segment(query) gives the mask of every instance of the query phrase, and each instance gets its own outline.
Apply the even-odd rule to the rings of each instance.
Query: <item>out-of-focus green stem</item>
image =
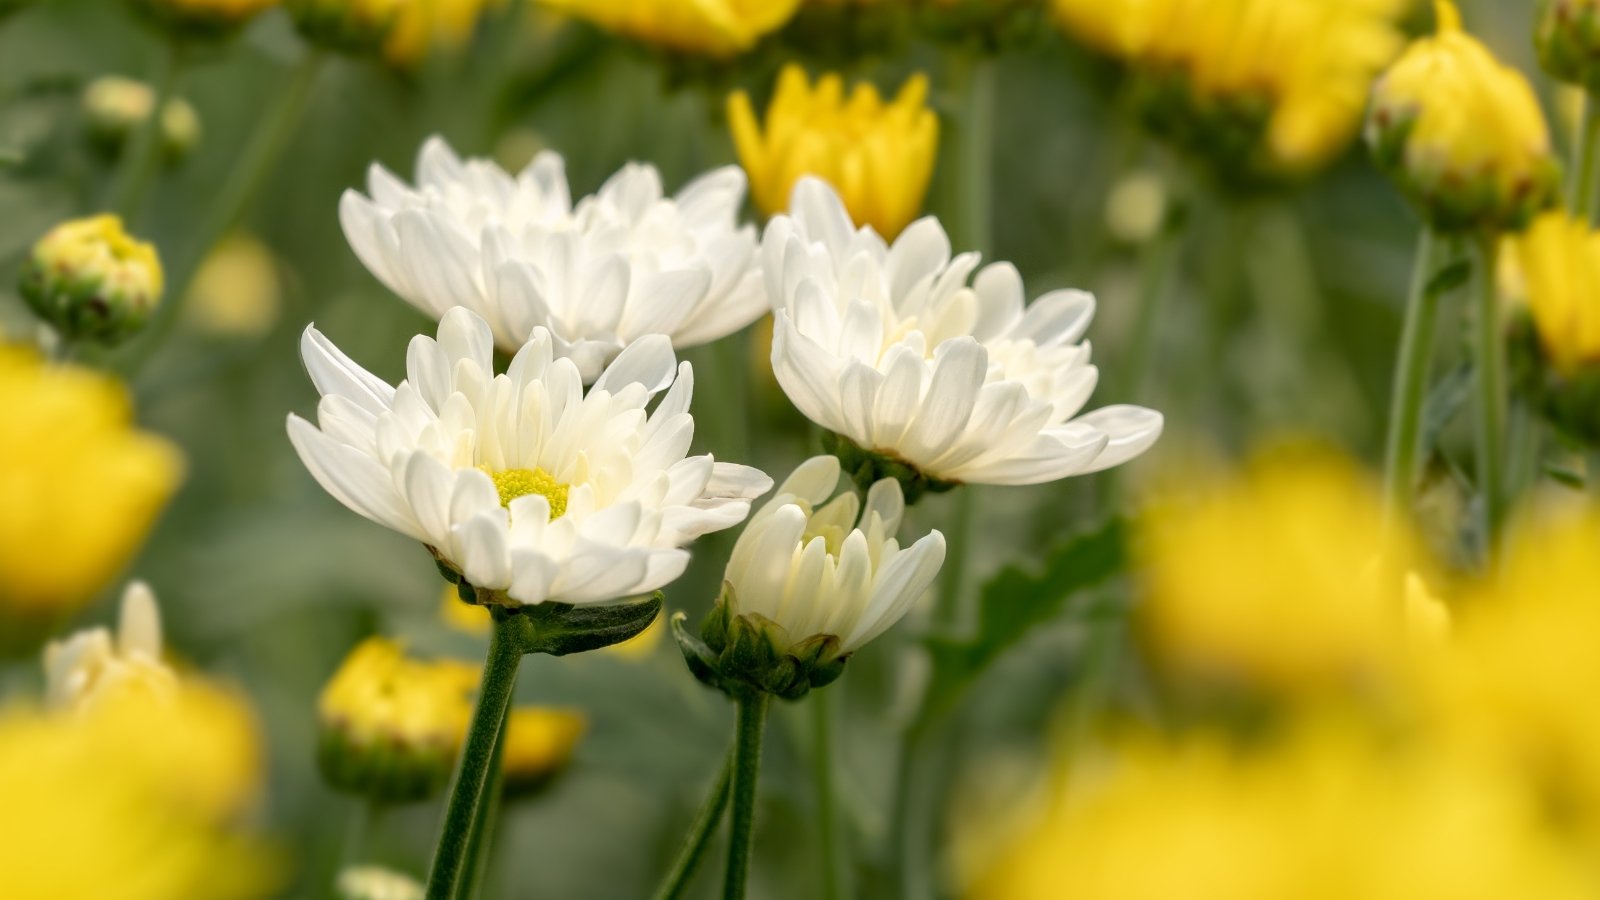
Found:
[[[840,895],[838,842],[835,832],[835,803],[832,770],[833,751],[832,742],[832,711],[829,691],[819,690],[811,693],[810,703],[813,720],[814,751],[813,756],[813,774],[818,832],[820,880],[823,900],[838,900]]]
[[[1505,349],[1499,314],[1496,279],[1497,271],[1497,235],[1481,236],[1475,245],[1477,255],[1475,328],[1474,345],[1478,392],[1477,457],[1478,486],[1483,510],[1483,531],[1485,552],[1491,563],[1499,548],[1499,535],[1504,516],[1504,427],[1506,418]]]
[[[1134,321],[1122,374],[1123,382],[1122,398],[1128,402],[1137,402],[1154,355],[1162,304],[1182,250],[1182,225],[1165,225],[1142,248]]]
[[[1404,322],[1395,369],[1389,414],[1385,460],[1385,519],[1392,522],[1409,515],[1416,482],[1423,413],[1437,320],[1439,298],[1428,290],[1436,260],[1438,243],[1431,228],[1424,227],[1418,242],[1404,315]]]
[[[495,839],[503,793],[505,776],[503,758],[510,718],[508,714],[502,721],[490,765],[490,777],[485,796],[478,805],[478,813],[472,827],[467,852],[467,868],[462,877],[458,900],[475,900],[480,896],[488,875],[489,861],[496,843]]]
[[[654,895],[655,900],[679,900],[685,892],[702,857],[721,821],[728,802],[734,766],[734,754],[730,753],[724,763],[691,828],[683,846],[671,869]]]
[[[164,47],[154,85],[154,99],[150,112],[140,124],[124,151],[109,197],[107,208],[126,220],[131,220],[137,212],[159,165],[164,111],[175,93],[184,67],[184,48],[179,42],[171,41]]]
[[[756,797],[765,720],[770,698],[765,692],[756,692],[737,699],[736,738],[733,761],[732,805],[729,846],[723,900],[741,900],[745,897],[750,863]]]
[[[1583,99],[1583,111],[1575,137],[1575,148],[1572,160],[1572,170],[1569,180],[1568,208],[1575,215],[1591,222],[1595,214],[1597,179],[1600,179],[1600,107],[1593,96],[1586,94]]]

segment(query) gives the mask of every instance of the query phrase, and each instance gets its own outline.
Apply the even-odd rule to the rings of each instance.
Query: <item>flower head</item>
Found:
[[[1559,371],[1569,376],[1591,366],[1600,366],[1600,235],[1583,222],[1564,213],[1552,213],[1539,217],[1526,232],[1511,238],[1512,252],[1522,274],[1526,296],[1543,349]]]
[[[83,106],[92,140],[112,155],[119,153],[141,124],[148,118],[155,103],[155,92],[148,84],[134,79],[113,75],[100,77],[91,82],[83,93]],[[170,159],[184,157],[200,141],[201,129],[198,113],[188,101],[180,97],[173,97],[163,108],[160,125],[160,136],[163,149]]]
[[[1600,85],[1600,0],[1542,0],[1536,34],[1536,43],[1543,68],[1557,79],[1594,88]]]
[[[1381,164],[1392,170],[1436,227],[1452,231],[1480,227],[1519,228],[1549,203],[1560,180],[1546,123],[1536,95],[1525,76],[1497,60],[1488,48],[1462,30],[1460,15],[1449,0],[1436,0],[1438,34],[1414,42],[1374,85],[1367,135]]]
[[[951,254],[949,239],[936,219],[917,220],[890,247],[870,228],[856,229],[838,195],[822,181],[805,177],[796,186],[790,214],[773,219],[763,237],[764,273],[776,320],[772,359],[778,384],[806,417],[839,436],[847,470],[864,486],[889,473],[920,489],[956,483],[1033,484],[1105,469],[1134,458],[1154,443],[1162,428],[1161,414],[1135,406],[1114,406],[1077,416],[1098,381],[1087,343],[1079,343],[1093,315],[1093,297],[1070,289],[1044,294],[1025,308],[1022,278],[1010,263],[995,263],[978,270],[978,253]]]
[[[118,628],[115,635],[102,628],[81,631],[64,640],[48,643],[44,656],[47,699],[54,706],[65,708],[81,707],[117,697],[128,690],[168,696],[176,687],[176,674],[163,662],[160,618],[154,595],[146,584],[137,581],[129,584],[122,595]]]
[[[163,268],[154,246],[128,235],[119,216],[107,214],[65,222],[55,227],[34,245],[21,273],[20,290],[32,309],[65,337],[116,343],[141,329],[160,302],[164,288]]]
[[[928,79],[919,73],[908,80],[891,103],[884,103],[873,85],[859,82],[846,99],[840,75],[825,74],[812,89],[801,66],[786,65],[765,115],[765,128],[759,125],[748,95],[740,90],[729,98],[728,114],[739,158],[750,178],[755,204],[768,216],[784,212],[795,184],[805,174],[819,177],[837,189],[854,220],[871,226],[891,240],[918,214],[932,174],[938,142],[938,119],[926,104]]]
[[[545,7],[587,20],[602,28],[643,43],[682,53],[719,58],[728,58],[748,50],[762,37],[784,25],[800,7],[800,0],[539,0]]]
[[[8,411],[0,427],[0,546],[0,648],[30,644],[37,634],[80,609],[107,585],[138,548],[180,480],[183,466],[178,449],[163,439],[132,428],[129,398],[123,386],[102,375],[78,367],[46,365],[33,350],[0,345],[0,407]]]
[[[754,262],[755,229],[736,223],[746,184],[741,170],[730,166],[701,176],[672,198],[664,197],[658,171],[647,165],[629,164],[593,195],[572,205],[560,155],[544,152],[514,178],[488,160],[460,160],[441,139],[431,139],[421,150],[414,189],[375,165],[369,175],[370,198],[352,191],[343,196],[340,212],[345,234],[362,262],[392,291],[436,318],[454,307],[467,307],[488,320],[500,349],[514,354],[539,326],[548,331],[557,356],[572,358],[587,384],[627,345],[651,334],[665,334],[680,348],[715,340],[750,324],[764,309]]]
[[[184,39],[211,39],[225,37],[234,33],[256,15],[278,4],[280,0],[129,0],[135,10],[157,25]]]
[[[503,757],[506,791],[516,793],[527,793],[541,789],[566,768],[587,726],[587,721],[583,715],[575,711],[529,706],[513,708],[509,713]]]
[[[304,362],[320,392],[319,427],[291,414],[288,436],[319,484],[352,510],[426,544],[443,564],[476,589],[481,603],[538,604],[548,600],[576,604],[604,602],[654,591],[680,575],[689,556],[682,546],[703,534],[729,527],[746,517],[751,499],[770,489],[771,480],[755,469],[686,455],[695,425],[688,410],[694,384],[690,365],[677,363],[666,338],[656,334],[630,344],[585,394],[576,364],[553,356],[554,340],[538,326],[503,374],[494,374],[490,325],[472,311],[460,307],[444,313],[437,339],[414,337],[407,356],[407,380],[392,388],[352,362],[312,327],[301,342]],[[645,406],[671,385],[652,413]]]
[[[276,323],[282,302],[282,290],[278,264],[270,247],[257,237],[241,233],[224,238],[210,253],[194,276],[184,301],[183,310],[185,323],[208,335],[230,338],[258,338],[264,336]]]

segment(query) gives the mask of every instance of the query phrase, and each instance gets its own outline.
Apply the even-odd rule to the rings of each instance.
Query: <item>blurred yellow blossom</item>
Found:
[[[115,635],[103,628],[88,629],[47,645],[44,654],[47,700],[51,705],[62,708],[75,708],[117,698],[126,692],[141,693],[158,697],[170,695],[177,685],[176,674],[163,662],[160,618],[154,595],[144,582],[132,582],[125,590],[121,599],[118,628]]]
[[[883,101],[873,84],[857,83],[846,98],[842,78],[836,74],[823,75],[813,89],[802,67],[792,64],[784,67],[765,115],[764,130],[745,91],[734,92],[728,103],[729,123],[740,160],[750,178],[753,199],[763,214],[772,215],[788,211],[790,190],[803,175],[815,175],[835,186],[856,224],[870,225],[890,241],[919,213],[933,170],[938,144],[938,119],[927,105],[928,81],[921,73],[910,77],[890,104]]]
[[[498,8],[506,0],[408,0],[398,6],[396,16],[383,47],[384,58],[392,65],[404,69],[417,67],[436,51],[452,52],[460,49],[471,39],[481,17],[490,9]]]
[[[270,854],[237,824],[257,796],[261,779],[260,741],[253,715],[237,697],[204,684],[186,682],[164,697],[135,692],[73,711],[43,711],[19,706],[0,713],[0,867],[5,873],[5,896],[19,900],[59,900],[94,897],[98,900],[212,900],[266,896],[276,887]]]
[[[547,8],[585,19],[604,29],[641,42],[669,50],[718,58],[727,58],[750,49],[760,38],[784,25],[800,7],[800,0],[538,0]]]
[[[574,711],[530,706],[513,708],[509,713],[503,758],[506,791],[526,792],[539,789],[567,766],[579,741],[588,725],[583,714]]]
[[[150,114],[155,104],[155,92],[147,83],[123,76],[109,75],[92,80],[85,89],[82,102],[91,138],[112,154],[118,153]],[[201,129],[198,113],[190,103],[181,97],[173,97],[163,108],[160,126],[161,143],[168,158],[177,158],[187,154],[199,141]]]
[[[1564,213],[1552,213],[1539,217],[1525,233],[1511,238],[1509,244],[1520,278],[1520,286],[1530,308],[1541,343],[1550,359],[1563,374],[1571,375],[1588,366],[1600,363],[1600,234],[1583,221]]]
[[[1448,231],[1481,227],[1520,228],[1551,200],[1560,180],[1543,111],[1530,83],[1522,73],[1496,59],[1488,48],[1463,30],[1459,12],[1449,0],[1435,0],[1438,34],[1415,41],[1374,85],[1367,132],[1379,162],[1392,171],[1435,226]]]
[[[1372,77],[1399,51],[1403,40],[1394,22],[1408,7],[1408,0],[1139,0],[1117,4],[1096,0],[1053,0],[1057,19],[1071,36],[1143,76],[1176,89],[1178,117],[1153,113],[1166,124],[1189,120],[1177,130],[1195,129],[1194,137],[1224,155],[1241,148],[1269,171],[1292,174],[1317,167],[1342,151],[1358,130]]]
[[[356,646],[323,690],[317,706],[321,737],[320,763],[325,776],[335,788],[389,802],[416,800],[431,796],[446,784],[469,723],[480,675],[477,668],[455,660],[424,661],[407,656],[399,642],[375,636]]]
[[[263,336],[275,324],[282,304],[282,291],[276,260],[270,248],[252,235],[235,234],[224,239],[210,254],[194,277],[183,307],[186,321],[201,331],[218,336],[247,338]]]
[[[164,439],[132,428],[129,397],[119,382],[79,367],[47,365],[32,349],[0,345],[0,407],[7,411],[0,428],[0,544],[0,616],[5,619],[0,646],[33,646],[40,632],[78,611],[109,583],[140,545],[181,478],[183,464],[178,450]]]
[[[1350,686],[1393,673],[1406,648],[1439,633],[1443,611],[1425,590],[1427,567],[1413,540],[1398,529],[1386,529],[1378,490],[1354,464],[1326,450],[1287,448],[1261,456],[1242,474],[1202,480],[1195,497],[1175,485],[1144,519],[1149,597],[1137,613],[1141,629],[1158,659],[1182,671],[1276,688]]]
[[[20,275],[19,289],[32,310],[68,340],[87,340],[115,343],[141,330],[159,303],[165,288],[163,268],[155,247],[130,235],[117,215],[103,214],[64,222],[51,229],[34,245]]]

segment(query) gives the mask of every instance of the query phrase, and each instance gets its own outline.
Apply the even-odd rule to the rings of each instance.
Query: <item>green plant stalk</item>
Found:
[[[1568,187],[1568,208],[1572,214],[1592,223],[1596,210],[1596,194],[1597,182],[1600,178],[1600,106],[1592,95],[1585,94],[1583,101],[1583,109],[1579,126],[1575,134],[1575,147],[1572,158],[1573,164]]]
[[[833,714],[830,691],[822,690],[812,691],[810,704],[813,720],[814,751],[813,756],[813,775],[818,833],[820,878],[824,900],[838,900],[840,893],[839,847],[835,832],[836,813],[832,769],[833,751],[832,726]]]
[[[486,803],[502,727],[512,700],[518,670],[524,651],[518,639],[518,625],[513,614],[504,613],[495,607],[493,628],[477,703],[460,756],[427,884],[426,897],[430,900],[456,900],[465,886],[465,874],[470,864],[475,828],[479,820],[480,806]]]
[[[673,865],[653,896],[657,900],[679,900],[687,889],[702,857],[721,821],[728,802],[734,764],[734,755],[730,752],[721,767],[718,776],[705,800]]]
[[[1160,233],[1152,237],[1142,249],[1134,321],[1122,376],[1122,396],[1129,402],[1135,402],[1141,394],[1155,350],[1163,301],[1181,253],[1183,238],[1181,225],[1163,226]]]
[[[1483,532],[1486,555],[1491,561],[1499,546],[1499,535],[1504,516],[1504,431],[1507,401],[1505,382],[1505,348],[1500,322],[1496,281],[1497,271],[1497,235],[1489,234],[1480,237],[1476,244],[1478,260],[1474,353],[1477,370],[1478,405],[1477,428],[1477,473],[1483,511]]]
[[[107,208],[125,220],[131,220],[137,212],[159,165],[163,112],[175,94],[185,66],[185,54],[182,44],[170,40],[164,47],[155,81],[154,101],[150,112],[140,124],[126,148],[110,191]]]
[[[459,900],[474,900],[480,896],[488,876],[489,860],[497,843],[495,839],[503,796],[505,774],[503,758],[509,721],[509,714],[502,721],[490,766],[490,777],[485,798],[478,805],[478,814],[473,824],[467,852],[468,866],[461,879],[461,888],[458,894]]]
[[[1438,242],[1431,228],[1423,227],[1415,256],[1395,369],[1386,442],[1384,488],[1386,522],[1395,522],[1410,515],[1419,459],[1423,415],[1436,330],[1439,298],[1428,290],[1437,257]]]
[[[723,900],[742,900],[745,896],[750,862],[756,797],[764,726],[770,695],[763,692],[755,692],[736,699],[736,739],[733,759],[732,804],[729,846]]]

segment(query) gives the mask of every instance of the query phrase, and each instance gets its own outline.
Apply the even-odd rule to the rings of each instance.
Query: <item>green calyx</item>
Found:
[[[19,277],[19,291],[32,311],[70,340],[86,340],[112,346],[139,332],[147,324],[156,304],[156,298],[121,294],[109,288],[102,277],[90,274],[74,275],[57,272],[30,256]]]
[[[1591,90],[1600,89],[1600,8],[1580,0],[1545,0],[1541,8],[1535,39],[1541,65],[1548,74],[1562,81],[1583,86]]]
[[[326,783],[335,790],[387,804],[419,802],[436,796],[449,781],[456,758],[455,746],[406,740],[398,735],[358,734],[353,730],[336,725],[324,725],[319,734],[317,757],[318,767]]]
[[[841,675],[850,654],[840,653],[840,639],[834,635],[816,635],[792,645],[786,630],[760,614],[739,614],[733,588],[725,582],[721,596],[701,628],[699,639],[688,633],[686,613],[676,613],[671,621],[673,634],[694,677],[737,700],[759,693],[772,694],[786,700],[799,700],[812,689],[827,686]]]
[[[865,449],[846,437],[832,433],[824,433],[822,437],[823,449],[840,460],[842,471],[849,476],[863,493],[869,491],[872,485],[885,478],[893,478],[901,484],[906,504],[913,505],[926,495],[947,492],[959,486],[959,482],[942,480],[928,476],[909,463],[881,452]]]

